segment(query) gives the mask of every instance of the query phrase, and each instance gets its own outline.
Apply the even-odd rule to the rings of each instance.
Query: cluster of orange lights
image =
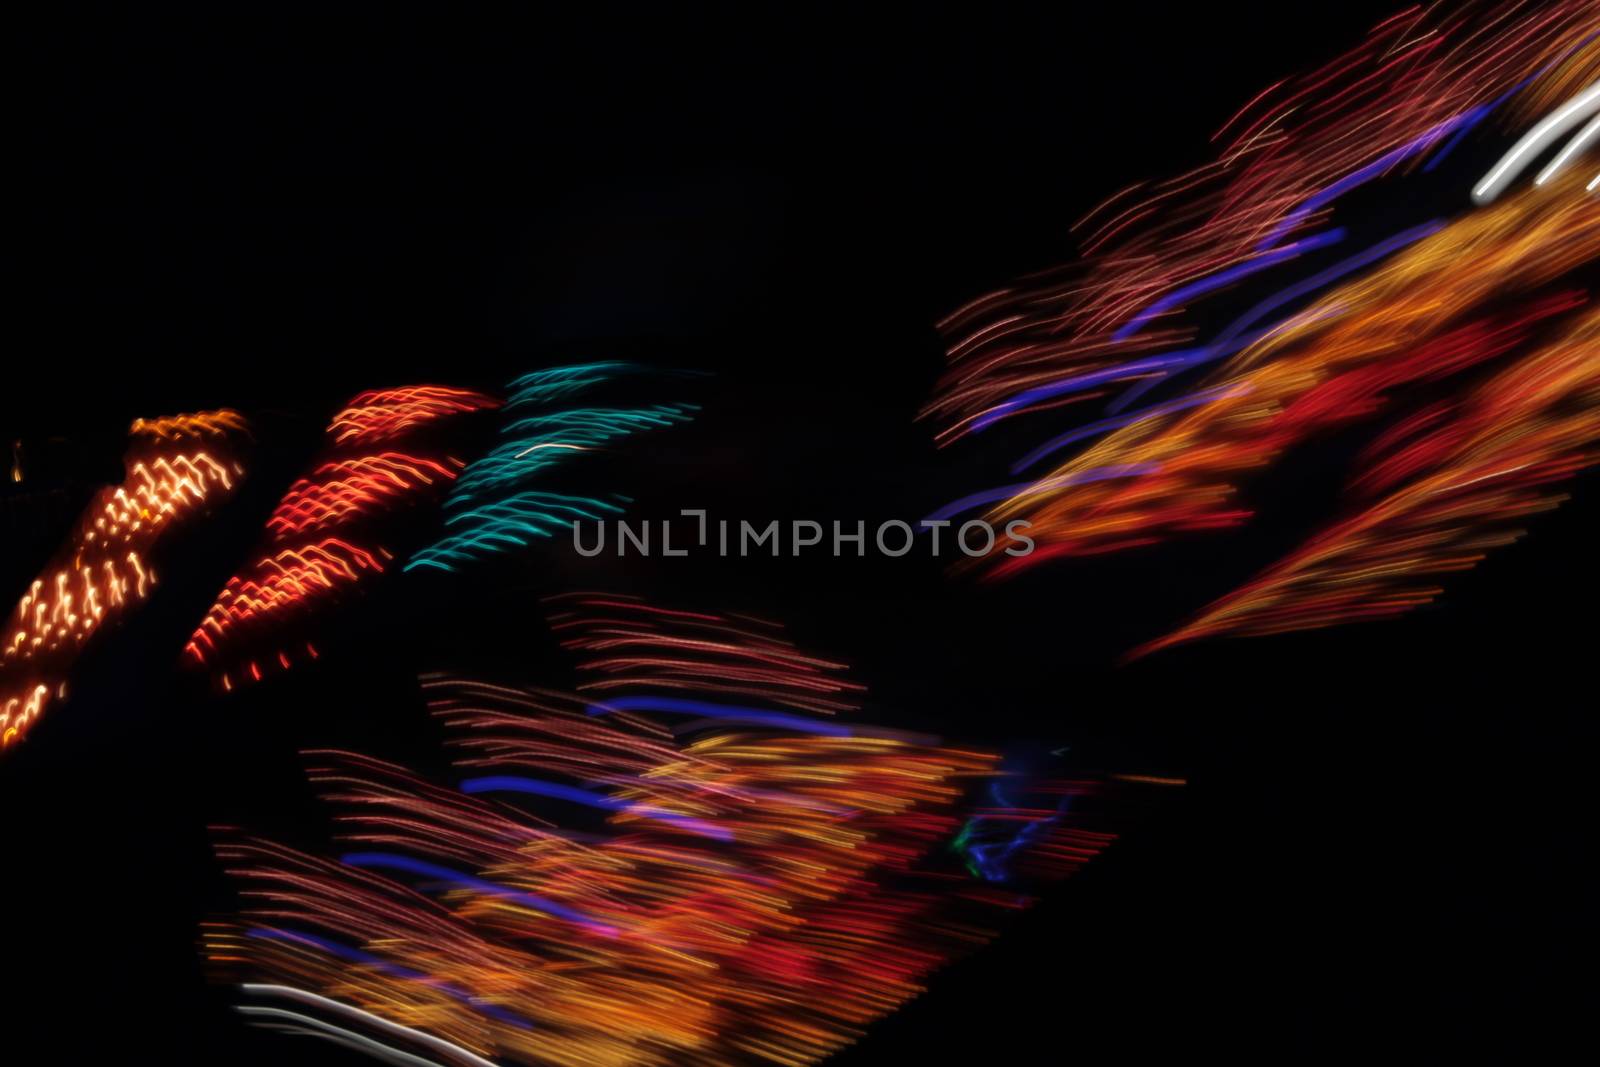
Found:
[[[110,558],[101,559],[98,564],[57,571],[52,580],[36,579],[17,607],[14,623],[3,652],[4,661],[28,661],[71,644],[82,644],[110,613],[124,608],[131,599],[144,600],[155,576],[143,564],[137,552],[129,551],[123,561]]]
[[[230,409],[135,422],[130,430],[134,439],[123,484],[102,489],[86,508],[57,562],[33,581],[19,602],[4,633],[0,665],[0,748],[20,739],[52,699],[64,696],[71,665],[91,637],[104,625],[147,598],[157,578],[148,556],[165,530],[186,521],[233,490],[243,468],[230,456],[230,438],[248,432],[243,417]]]
[[[281,550],[260,559],[249,575],[231,577],[186,648],[198,662],[203,662],[233,628],[245,622],[294,610],[317,598],[326,597],[360,580],[366,572],[381,573],[388,556],[381,548],[376,554],[337,538],[325,538],[315,542]]]
[[[367,444],[390,439],[409,433],[423,425],[454,415],[500,407],[500,400],[471,390],[435,385],[422,385],[364,392],[354,397],[348,405],[334,416],[328,431],[340,445]]]
[[[249,435],[248,421],[238,412],[230,409],[216,410],[150,419],[135,419],[130,430],[135,435],[150,437],[162,440],[177,440],[185,438],[225,438],[231,434]]]
[[[214,669],[218,685],[229,692],[239,683],[260,681],[271,670],[290,670],[296,663],[320,657],[313,643],[294,631],[387,568],[394,555],[386,545],[394,531],[383,524],[399,510],[420,501],[455,480],[465,465],[455,457],[422,455],[415,448],[427,430],[453,416],[500,406],[492,396],[445,386],[423,385],[361,392],[336,414],[326,431],[327,455],[305,476],[291,484],[267,520],[264,543],[254,561],[227,581],[185,648],[192,662]]]
[[[273,536],[279,539],[340,523],[353,516],[398,502],[420,487],[453,480],[464,464],[452,458],[442,462],[396,452],[337,460],[318,467],[311,478],[296,480],[266,523]]]
[[[156,457],[135,463],[126,484],[109,491],[95,515],[92,528],[84,533],[85,542],[135,540],[148,527],[158,526],[205,499],[208,494],[217,490],[232,491],[233,480],[227,467],[205,451],[191,455],[183,454]]]

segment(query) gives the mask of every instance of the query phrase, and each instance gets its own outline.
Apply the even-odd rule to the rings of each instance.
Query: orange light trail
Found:
[[[296,480],[266,523],[276,539],[338,524],[352,515],[392,505],[419,488],[453,480],[463,464],[451,459],[444,463],[395,451],[325,463],[316,469],[311,478]]]
[[[1522,537],[1521,521],[1557,507],[1566,497],[1552,489],[1600,460],[1600,313],[1593,309],[1573,322],[1567,332],[1505,369],[1427,421],[1443,423],[1379,452],[1357,481],[1362,507],[1179,629],[1137,651],[1141,654],[1202,637],[1271,634],[1394,615],[1431,601],[1443,591],[1427,579],[1475,567],[1489,551]]]
[[[468,390],[434,384],[362,392],[336,414],[326,432],[325,453],[308,474],[291,484],[266,521],[263,542],[248,565],[228,579],[185,646],[189,662],[210,668],[221,691],[232,692],[236,682],[259,682],[269,670],[286,670],[320,656],[302,631],[375,576],[386,572],[393,555],[389,546],[402,512],[437,496],[456,479],[465,464],[452,456],[423,454],[417,447],[422,437],[453,430],[452,417],[501,406],[497,399]],[[378,441],[390,442],[396,447],[378,448]]]
[[[126,476],[122,484],[101,489],[86,507],[55,561],[29,585],[6,625],[0,656],[0,749],[19,741],[52,700],[63,697],[73,664],[97,632],[148,598],[158,578],[150,561],[168,530],[191,522],[231,494],[244,470],[232,453],[240,437],[249,436],[246,422],[236,411],[222,410],[133,422],[130,431],[132,442],[125,460]]]
[[[363,392],[353,398],[348,405],[334,416],[327,432],[341,445],[370,444],[407,434],[426,424],[451,416],[476,411],[498,408],[501,402],[493,397],[470,390],[436,385],[424,385]]]
[[[1076,266],[976,300],[946,320],[950,366],[924,416],[941,421],[941,445],[1004,425],[1015,430],[1058,419],[1069,406],[1108,402],[1103,416],[1069,424],[1011,466],[1028,479],[963,497],[936,514],[941,519],[980,507],[991,526],[1026,521],[1034,552],[957,564],[999,579],[1057,560],[1155,546],[1176,537],[1237,528],[1258,516],[1251,484],[1340,434],[1366,432],[1372,446],[1356,462],[1342,514],[1285,559],[1172,635],[1143,645],[1140,654],[1209,635],[1274,633],[1394,615],[1437,597],[1436,576],[1469,567],[1511,537],[1512,521],[1559,502],[1545,487],[1583,470],[1595,397],[1572,368],[1559,412],[1548,407],[1536,369],[1591,334],[1593,289],[1580,276],[1600,259],[1600,206],[1591,169],[1555,164],[1515,180],[1568,130],[1558,161],[1581,154],[1600,83],[1600,5],[1588,0],[1535,4],[1413,8],[1381,23],[1357,49],[1316,71],[1275,84],[1223,125],[1221,157],[1187,176],[1114,194],[1084,221],[1085,258]],[[1476,186],[1464,181],[1432,221],[1354,242],[1340,200],[1369,183],[1408,207],[1406,181],[1424,188],[1462,139],[1532,125]],[[1464,494],[1456,488],[1468,460],[1451,449],[1467,441],[1519,441],[1519,473],[1483,472],[1485,488]],[[1268,293],[1222,329],[1210,324],[1216,302],[1257,285]],[[1140,407],[1138,397],[1192,373],[1196,382]],[[1532,392],[1488,398],[1482,387]]]
[[[377,1016],[387,1038],[451,1042],[466,1055],[562,1065],[808,1064],[834,1053],[921,990],[938,966],[987,942],[1036,887],[1072,875],[1113,840],[1068,810],[1067,799],[1095,793],[1098,782],[1049,782],[1024,790],[1028,804],[971,807],[974,788],[1006,778],[994,754],[931,740],[910,740],[859,723],[850,735],[816,736],[774,725],[676,721],[621,706],[642,690],[727,699],[828,724],[850,708],[812,708],[820,678],[833,678],[832,692],[861,697],[838,663],[794,649],[774,624],[721,614],[663,609],[624,595],[577,594],[552,602],[568,647],[584,654],[583,675],[608,680],[604,695],[523,688],[438,675],[423,676],[424,692],[458,754],[459,789],[432,783],[393,763],[342,751],[308,752],[311,779],[335,810],[347,852],[339,863],[232,830],[221,833],[218,856],[246,888],[247,913],[203,928],[206,953],[217,979],[301,992],[299,1002],[335,1008],[345,1020]],[[944,844],[996,838],[1010,842],[1003,884],[968,872]]]
[[[1416,169],[1456,129],[1449,124],[1496,101],[1537,71],[1543,74],[1491,117],[1495,121],[1526,120],[1600,77],[1600,8],[1591,0],[1570,0],[1511,10],[1488,4],[1418,7],[1384,22],[1357,48],[1309,74],[1287,80],[1261,96],[1228,126],[1234,133],[1215,162],[1147,188],[1143,199],[1130,201],[1121,194],[1082,225],[1083,259],[1072,266],[975,299],[940,322],[950,365],[921,417],[937,421],[942,446],[974,431],[974,425],[1010,397],[1041,384],[1104,370],[1195,340],[1197,331],[1183,319],[1183,303],[1155,316],[1142,331],[1119,337],[1119,329],[1161,296],[1262,258],[1322,224],[1333,209],[1318,196],[1392,156],[1372,177]]]

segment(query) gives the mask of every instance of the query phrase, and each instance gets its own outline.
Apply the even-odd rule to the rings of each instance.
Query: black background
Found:
[[[1080,768],[1184,776],[1190,786],[1136,802],[1117,847],[981,955],[957,965],[837,1062],[1146,1061],[1182,1056],[1282,1063],[1334,1055],[1531,1056],[1563,1047],[1593,1005],[1594,881],[1587,871],[1592,788],[1596,482],[1414,617],[1373,627],[1185,648],[1119,669],[1114,659],[1253,571],[1328,509],[1336,454],[1313,457],[1261,491],[1262,520],[1244,533],[1038,570],[1019,583],[975,587],[922,560],[576,562],[555,551],[458,582],[409,582],[356,612],[337,656],[277,684],[224,701],[175,668],[174,655],[338,404],[360,388],[429,380],[494,388],[519,371],[564,360],[618,356],[716,372],[700,422],[638,457],[636,490],[645,513],[699,506],[750,519],[914,517],[995,477],[994,454],[936,451],[916,415],[943,363],[933,321],[982,291],[1071,257],[1070,223],[1118,187],[1204,162],[1213,130],[1261,87],[1347,49],[1386,8],[1350,3],[1288,13],[1279,5],[1196,5],[1179,12],[1134,4],[862,12],[857,8],[538,11],[513,20],[447,10],[235,14],[224,21],[145,11],[56,13],[7,36],[8,296],[0,426],[43,464],[38,481],[8,495],[4,588],[18,592],[50,554],[94,483],[115,479],[129,418],[232,404],[255,417],[263,441],[240,499],[176,552],[157,600],[82,664],[75,693],[0,764],[0,953],[7,1062],[36,1038],[60,1061],[347,1062],[349,1053],[241,1028],[201,975],[196,924],[232,904],[211,856],[207,824],[248,825],[316,849],[329,831],[300,774],[299,747],[340,744],[439,770],[438,737],[415,692],[414,671],[445,666],[558,684],[570,667],[551,649],[536,597],[578,584],[784,618],[801,643],[856,664],[878,717],[1001,745],[1022,737],[1066,746]]]

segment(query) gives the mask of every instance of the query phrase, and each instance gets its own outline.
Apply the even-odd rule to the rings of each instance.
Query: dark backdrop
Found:
[[[1187,648],[1119,669],[1116,653],[1158,633],[1288,544],[1329,505],[1316,458],[1266,494],[1265,515],[1249,532],[1152,553],[1040,569],[1023,583],[973,588],[924,562],[656,561],[603,571],[540,558],[502,566],[492,582],[417,583],[370,606],[337,658],[236,700],[213,700],[171,658],[340,401],[359,388],[430,380],[495,387],[517,371],[565,359],[618,356],[715,371],[702,420],[638,464],[643,509],[703,506],[749,518],[912,518],[994,476],[994,455],[937,453],[915,416],[942,364],[934,320],[987,288],[1070,257],[1069,224],[1115,188],[1203,162],[1211,132],[1262,86],[1345,50],[1384,9],[1371,5],[1195,4],[1180,12],[1131,3],[865,12],[859,8],[538,11],[513,20],[452,11],[235,12],[228,20],[146,11],[53,11],[7,36],[8,324],[0,426],[39,458],[52,494],[12,492],[1,576],[8,597],[36,573],[94,483],[114,478],[129,418],[227,404],[249,410],[263,429],[254,475],[234,507],[180,553],[156,602],[94,651],[73,697],[0,764],[0,946],[7,1062],[36,1038],[60,1061],[348,1062],[337,1049],[242,1029],[200,975],[197,922],[232,903],[210,855],[207,824],[246,824],[316,848],[329,829],[300,777],[298,747],[340,744],[438,769],[437,738],[414,690],[415,669],[458,666],[560,682],[535,597],[567,583],[598,584],[787,619],[801,642],[856,664],[880,716],[999,744],[1029,736],[1067,747],[1076,767],[1182,776],[1191,784],[1134,805],[1121,843],[988,950],[940,975],[932,992],[877,1028],[840,1063],[1207,1059],[1292,1062],[1328,1055],[1519,1053],[1563,1044],[1592,1000],[1593,880],[1586,872],[1591,806],[1595,482],[1521,543],[1456,581],[1438,607],[1379,627]]]

